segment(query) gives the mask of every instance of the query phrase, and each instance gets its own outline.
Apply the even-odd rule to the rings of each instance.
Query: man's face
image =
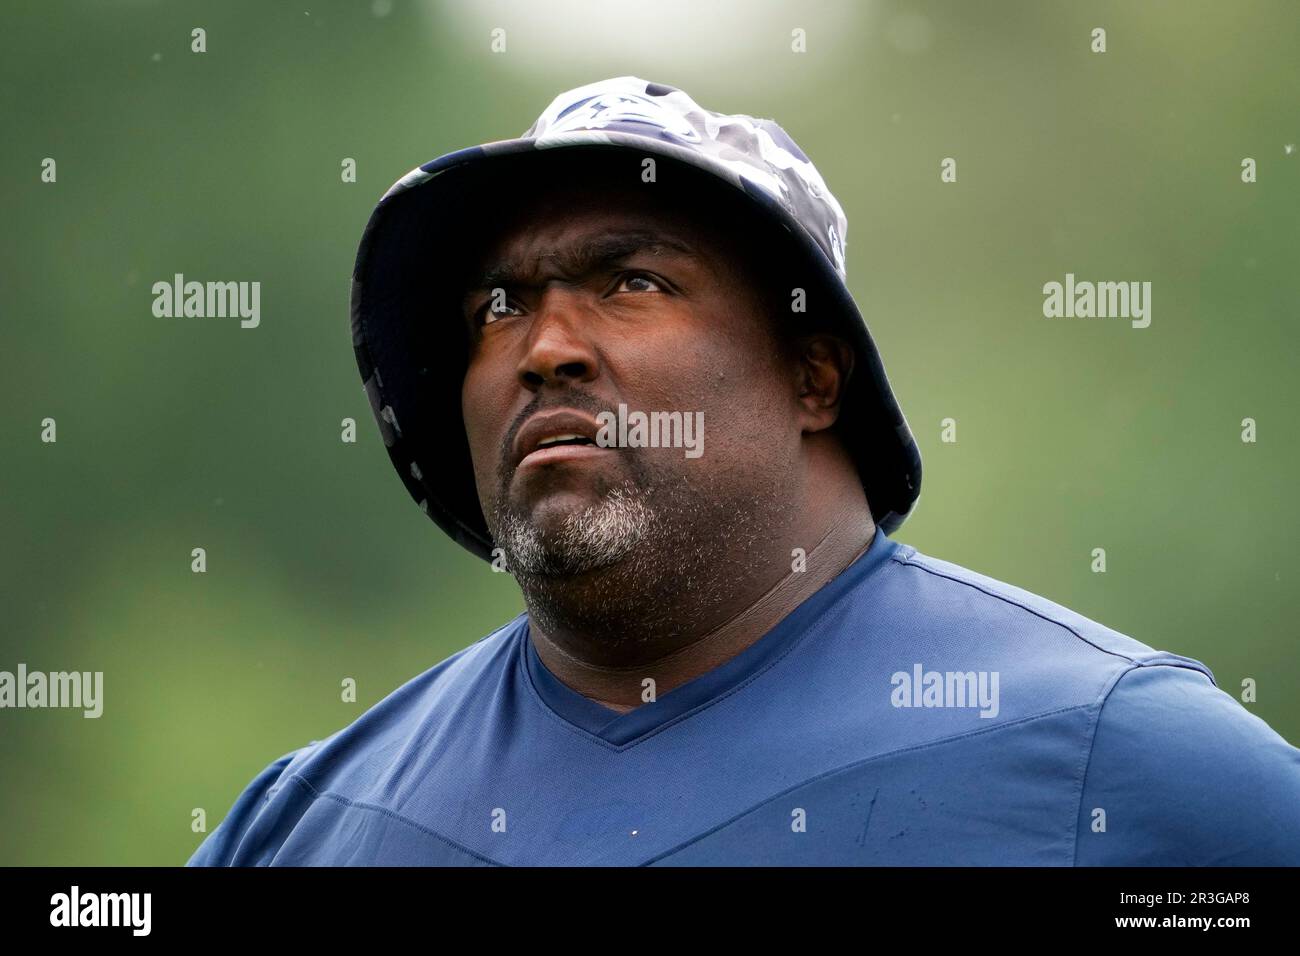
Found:
[[[780,494],[780,482],[797,460],[800,436],[793,366],[767,315],[778,304],[762,300],[725,233],[685,211],[668,208],[654,184],[635,182],[592,189],[568,188],[520,209],[480,257],[462,304],[470,330],[470,354],[462,391],[462,407],[483,514],[511,572],[544,576],[578,575],[626,560],[633,552],[687,547],[692,536],[728,534],[728,525],[743,527],[745,513]],[[601,447],[595,443],[601,412],[617,413],[621,404],[630,412],[675,412],[703,424],[702,455],[688,458],[683,447]],[[547,438],[579,435],[548,447]]]

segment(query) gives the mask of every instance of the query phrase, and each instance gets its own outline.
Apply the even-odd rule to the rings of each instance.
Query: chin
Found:
[[[603,505],[604,497],[589,491],[565,491],[544,493],[514,509],[542,534],[560,534],[565,527],[585,514],[598,510]]]
[[[519,509],[503,516],[498,529],[498,540],[507,552],[507,563],[520,573],[540,575],[580,574],[611,566],[624,560],[645,540],[653,526],[655,514],[640,497],[618,487],[606,495],[594,498],[569,494],[549,497],[528,510]]]

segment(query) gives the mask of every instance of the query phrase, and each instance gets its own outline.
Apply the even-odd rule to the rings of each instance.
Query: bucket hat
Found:
[[[892,390],[870,331],[846,283],[845,246],[848,219],[811,161],[784,130],[772,120],[706,110],[680,89],[625,75],[583,86],[557,96],[522,136],[454,151],[410,170],[383,195],[369,219],[358,250],[351,289],[351,324],[354,349],[363,385],[391,461],[418,506],[457,543],[489,561],[494,547],[479,503],[460,405],[466,358],[457,274],[451,269],[470,223],[490,220],[504,180],[527,183],[528,164],[565,153],[639,161],[644,157],[697,170],[719,189],[744,198],[796,251],[811,278],[807,314],[851,343],[856,363],[844,393],[837,429],[854,459],[876,524],[888,535],[913,511],[920,492],[921,462],[917,445]]]

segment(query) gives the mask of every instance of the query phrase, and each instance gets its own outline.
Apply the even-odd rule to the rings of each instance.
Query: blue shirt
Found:
[[[575,693],[547,670],[532,647],[525,614],[413,679],[333,735],[280,757],[255,778],[188,862],[194,865],[1300,865],[1300,753],[1216,684],[1201,662],[1151,648],[1036,595],[918,552],[878,532],[867,551],[739,656],[623,715]]]

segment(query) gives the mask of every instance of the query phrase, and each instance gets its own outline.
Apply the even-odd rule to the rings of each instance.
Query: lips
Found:
[[[597,447],[596,438],[600,427],[595,419],[571,409],[561,409],[556,411],[538,413],[529,418],[516,435],[513,451],[513,465],[517,468],[526,457],[542,449],[563,447],[567,445],[579,445]]]

